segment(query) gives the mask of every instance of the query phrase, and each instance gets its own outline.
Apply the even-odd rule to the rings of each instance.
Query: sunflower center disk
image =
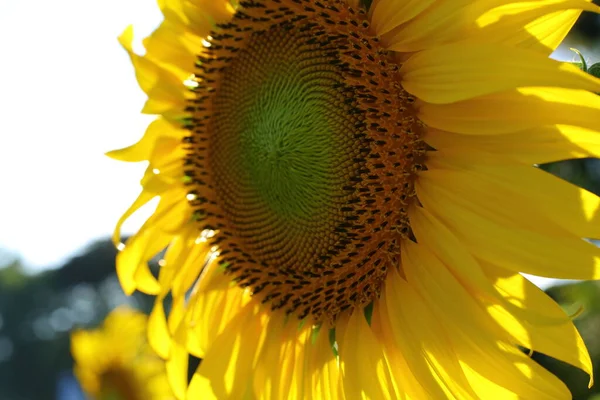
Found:
[[[264,302],[302,318],[310,315],[315,322],[334,321],[340,312],[354,306],[366,305],[377,297],[388,268],[399,265],[400,240],[410,234],[406,209],[414,195],[413,180],[425,153],[420,126],[411,108],[412,98],[400,88],[396,65],[371,34],[364,14],[350,9],[342,2],[284,1],[244,2],[230,22],[211,35],[210,45],[199,59],[197,98],[190,108],[193,112],[187,163],[197,217],[203,229],[215,229],[214,244],[220,248],[220,259],[241,287],[247,287]]]

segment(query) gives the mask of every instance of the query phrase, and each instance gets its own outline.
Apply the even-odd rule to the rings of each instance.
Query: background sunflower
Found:
[[[71,334],[71,353],[75,361],[74,372],[85,393],[94,400],[174,400],[174,396],[167,378],[164,361],[152,350],[147,341],[147,318],[145,314],[127,307],[119,307],[107,315],[101,326],[89,330],[76,329]]]

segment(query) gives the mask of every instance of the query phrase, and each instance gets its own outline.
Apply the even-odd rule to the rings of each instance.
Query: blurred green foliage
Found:
[[[97,325],[110,310],[121,304],[126,303],[145,311],[149,310],[152,299],[139,293],[129,298],[123,294],[115,275],[115,261],[116,251],[112,243],[107,240],[95,243],[83,254],[75,257],[58,269],[31,276],[24,273],[18,259],[0,261],[3,267],[0,271],[0,400],[37,400],[54,399],[59,375],[72,369],[72,360],[70,354],[69,331],[77,327],[89,327]]]

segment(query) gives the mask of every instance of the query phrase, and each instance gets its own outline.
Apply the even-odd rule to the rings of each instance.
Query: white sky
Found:
[[[148,33],[160,22],[161,17],[153,0],[111,0],[93,1],[71,0],[0,0],[0,164],[0,180],[2,187],[0,202],[0,250],[11,252],[21,256],[30,272],[57,266],[93,240],[110,234],[117,219],[137,195],[144,164],[125,164],[108,159],[103,152],[134,143],[142,135],[151,117],[139,114],[145,98],[135,81],[132,68],[125,51],[120,48],[116,38],[128,24],[133,23],[139,38]],[[143,220],[139,218],[130,225],[130,230]],[[549,282],[536,280],[543,285]]]
[[[153,0],[111,0],[93,1],[71,0],[0,0],[0,180],[2,187],[0,199],[0,248],[19,254],[31,269],[54,266],[95,238],[110,234],[118,217],[136,197],[139,190],[138,182],[146,165],[120,163],[107,158],[103,152],[134,143],[142,135],[151,117],[140,115],[145,97],[137,86],[127,54],[118,44],[117,37],[130,22],[140,26],[140,33],[149,33],[160,21],[160,15]]]

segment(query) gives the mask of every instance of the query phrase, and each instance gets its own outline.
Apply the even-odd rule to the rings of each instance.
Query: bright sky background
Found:
[[[0,251],[7,251],[21,257],[30,272],[57,266],[95,239],[108,236],[118,218],[139,193],[138,183],[146,165],[118,163],[103,156],[105,151],[129,145],[141,137],[150,118],[139,113],[145,98],[135,81],[133,71],[127,56],[115,39],[128,24],[133,23],[139,38],[148,33],[160,22],[160,15],[153,0],[111,0],[93,1],[71,0],[0,0],[0,110],[0,179],[3,194],[0,200]],[[143,218],[139,218],[128,225],[130,232]]]
[[[146,96],[138,89],[127,53],[120,48],[116,38],[128,24],[133,23],[141,34],[149,33],[160,21],[161,17],[153,0],[112,0],[92,1],[70,0],[0,0],[0,117],[0,177],[3,191],[0,200],[0,248],[19,254],[31,270],[60,265],[64,259],[96,238],[110,234],[117,219],[139,192],[138,182],[146,165],[120,163],[103,156],[105,151],[131,144],[141,136],[152,117],[139,114]]]

